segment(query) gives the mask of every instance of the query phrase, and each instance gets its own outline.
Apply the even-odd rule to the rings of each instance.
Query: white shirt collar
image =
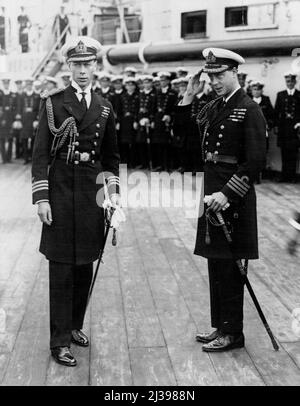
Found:
[[[82,95],[83,91],[86,95],[85,97],[87,104],[87,106],[89,109],[91,102],[92,97],[91,93],[92,87],[91,83],[85,90],[82,90],[78,84],[73,80],[72,79],[71,85],[76,91],[76,93],[75,93],[80,103],[81,101],[83,96]]]
[[[72,79],[71,85],[74,89],[75,88],[78,93],[82,93],[83,92],[87,93],[87,94],[91,92],[92,85],[91,84],[84,90],[82,90],[80,86],[73,80]]]
[[[103,94],[107,94],[110,90],[109,86],[108,88],[101,88],[101,90]]]
[[[147,89],[149,90],[144,89],[144,93],[146,94],[150,94],[152,91],[152,89]]]
[[[117,94],[121,94],[123,91],[123,89],[118,89],[120,90],[115,90],[116,95]]]
[[[203,92],[196,94],[196,96],[199,100],[204,94],[204,92]]]
[[[257,98],[253,97],[253,100],[258,104],[260,104],[262,100],[262,97],[261,96]]]
[[[287,89],[288,95],[292,95],[293,96],[295,92],[295,88],[291,89]]]
[[[11,93],[10,90],[4,89],[3,88],[3,92],[6,96],[10,94]]]
[[[168,92],[169,88],[168,85],[167,87],[161,88],[162,93],[164,93],[164,94]]]
[[[227,104],[228,102],[233,95],[239,90],[242,88],[240,86],[238,87],[225,99],[224,100]]]
[[[34,92],[33,90],[29,91],[26,90],[25,92],[27,96],[32,96]]]

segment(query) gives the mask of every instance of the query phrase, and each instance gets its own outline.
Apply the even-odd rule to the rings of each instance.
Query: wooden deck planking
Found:
[[[298,263],[285,252],[286,241],[291,231],[288,222],[294,207],[293,193],[299,197],[297,186],[266,184],[257,186],[261,260],[251,262],[249,276],[271,327],[281,346],[279,353],[275,352],[247,293],[245,303],[245,320],[246,348],[223,354],[207,354],[202,352],[200,344],[194,341],[196,331],[209,329],[209,297],[206,260],[193,255],[197,219],[188,219],[181,208],[159,209],[127,209],[127,222],[118,233],[118,248],[111,247],[110,235],[91,306],[86,317],[85,330],[91,337],[91,347],[87,349],[72,346],[78,361],[78,368],[68,369],[55,364],[49,354],[47,263],[37,252],[41,227],[36,216],[36,209],[31,206],[30,168],[13,165],[0,167],[0,249],[7,254],[0,256],[0,306],[7,311],[7,332],[0,334],[0,385],[48,385],[52,386],[103,385],[172,385],[300,385],[300,355],[299,338],[291,328],[291,311],[299,305],[300,280]]]

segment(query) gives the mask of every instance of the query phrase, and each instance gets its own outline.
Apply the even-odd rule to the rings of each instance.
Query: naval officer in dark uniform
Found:
[[[300,145],[300,140],[298,134],[300,127],[300,91],[296,90],[297,76],[294,72],[286,72],[284,76],[285,78],[287,89],[279,92],[276,99],[275,106],[275,132],[277,135],[277,142],[278,146],[281,150],[282,164],[282,172],[280,181],[285,182],[296,182],[297,175],[296,174],[297,167],[298,149]]]
[[[202,150],[204,165],[204,192],[208,199],[204,214],[199,218],[195,254],[207,258],[210,286],[211,310],[211,323],[215,330],[211,333],[201,333],[196,336],[197,341],[204,343],[203,350],[209,352],[220,352],[244,346],[243,323],[243,306],[244,286],[242,278],[236,263],[236,259],[258,259],[258,251],[256,197],[253,182],[259,172],[264,167],[266,146],[266,123],[260,108],[240,87],[237,76],[239,64],[244,63],[244,59],[240,55],[224,49],[210,48],[203,51],[206,62],[203,71],[208,74],[213,88],[219,98],[208,103],[196,117],[200,130],[202,141]],[[190,115],[191,104],[200,85],[200,72],[190,80],[186,94],[177,111],[184,119],[185,115]],[[233,244],[230,248],[221,228],[215,226],[215,213],[226,208],[223,215],[231,232]],[[205,216],[207,207],[210,208],[210,219]]]
[[[91,82],[96,66],[96,56],[101,47],[98,41],[87,37],[78,37],[66,44],[62,50],[72,74],[72,82],[68,88],[54,90],[43,95],[39,116],[39,126],[34,147],[32,172],[33,190],[33,203],[38,205],[38,213],[43,225],[40,251],[50,262],[50,329],[51,337],[50,344],[52,355],[58,363],[68,366],[76,366],[76,361],[70,350],[71,342],[86,347],[90,344],[88,338],[82,331],[89,290],[93,273],[93,263],[98,257],[103,244],[104,230],[104,214],[101,197],[104,183],[101,179],[105,178],[112,205],[119,205],[119,158],[113,109],[110,103],[91,91]]]

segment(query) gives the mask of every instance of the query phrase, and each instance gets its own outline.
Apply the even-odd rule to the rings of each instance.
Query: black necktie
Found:
[[[221,99],[218,107],[218,111],[221,111],[224,107],[225,109],[226,104],[226,101],[223,99]]]
[[[82,96],[81,105],[84,112],[86,112],[88,109],[86,98],[85,99],[86,93],[84,92],[81,93]]]

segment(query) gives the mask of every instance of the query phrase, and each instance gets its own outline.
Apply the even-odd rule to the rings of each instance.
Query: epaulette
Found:
[[[50,97],[60,93],[64,91],[67,88],[63,87],[62,88],[54,89],[50,91],[46,90],[41,93],[40,95],[41,99],[46,99]]]

